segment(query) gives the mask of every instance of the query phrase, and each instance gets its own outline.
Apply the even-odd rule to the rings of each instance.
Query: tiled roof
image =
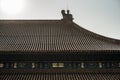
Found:
[[[0,51],[72,51],[97,50],[120,50],[120,41],[109,38],[104,37],[96,34],[84,29],[73,22],[69,22],[62,20],[1,20],[0,23]]]
[[[48,73],[50,72],[46,73],[42,72],[43,73],[28,73],[30,72],[26,73],[17,73],[13,71],[12,73],[8,73],[0,72],[0,78],[3,80],[120,80],[120,73],[118,72],[108,72],[104,73],[100,72],[97,73],[93,72],[88,73],[82,72],[84,73],[80,72],[82,73],[76,72],[72,72],[74,73],[69,72],[65,72],[64,74],[64,72],[56,73]]]

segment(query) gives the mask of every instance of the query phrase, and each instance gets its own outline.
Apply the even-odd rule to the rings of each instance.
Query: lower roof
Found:
[[[11,72],[2,72],[1,70],[0,74],[0,78],[3,80],[120,80],[120,72],[113,72],[115,71],[111,72],[106,72],[108,71],[104,72],[106,71],[102,72],[93,72],[95,71],[89,72],[69,72],[69,69],[68,72],[58,72],[60,73],[56,72],[46,72],[48,73],[44,72],[42,72],[38,73],[40,72],[37,72],[33,73],[35,72],[30,73],[29,71],[25,72],[23,71],[25,70],[21,71],[24,73],[15,72],[14,71],[13,69]]]

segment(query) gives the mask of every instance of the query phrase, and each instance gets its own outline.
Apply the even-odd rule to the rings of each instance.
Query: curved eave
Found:
[[[103,36],[99,34],[95,33],[84,28],[75,23],[73,24],[77,27],[79,28],[77,29],[81,28],[92,36],[98,39],[106,41],[117,44],[118,45],[120,45],[120,40],[111,38],[109,37]]]

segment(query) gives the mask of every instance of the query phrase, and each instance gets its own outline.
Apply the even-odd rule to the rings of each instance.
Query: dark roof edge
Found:
[[[84,28],[74,22],[74,25],[79,26],[78,29],[80,27],[81,28],[85,31],[86,31],[92,36],[96,38],[100,38],[98,39],[102,40],[114,43],[120,45],[120,40],[111,38],[109,37],[103,36],[99,34],[95,33]]]
[[[66,53],[84,53],[82,52],[87,53],[99,53],[97,54],[102,53],[120,53],[120,50],[66,50],[52,51],[53,50],[49,51],[31,51],[33,50],[29,51],[23,51],[17,50],[15,51],[0,51],[0,55],[2,53],[19,53],[17,54],[21,53],[19,54],[24,53],[30,53],[28,54],[33,53],[61,53],[59,54]]]
[[[43,74],[48,73],[54,75],[51,73],[56,73],[54,74],[59,73],[70,74],[81,73],[79,74],[83,73],[81,74],[88,73],[90,74],[91,72],[92,74],[97,73],[102,74],[107,72],[108,74],[111,73],[115,73],[120,74],[120,69],[78,69],[80,70],[76,69],[60,69],[56,68],[58,69],[1,69],[1,71],[0,73],[4,74],[2,73],[7,74],[5,73],[9,74],[7,73],[14,74],[12,73],[17,74],[17,73],[19,74],[23,73],[21,74],[28,73],[45,73]],[[86,80],[85,77],[84,79]]]

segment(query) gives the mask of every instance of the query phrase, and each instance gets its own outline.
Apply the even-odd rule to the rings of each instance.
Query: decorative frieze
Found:
[[[120,62],[96,62],[92,61],[78,62],[73,61],[75,62],[70,61],[72,62],[66,62],[62,61],[64,62],[1,62],[0,64],[0,68],[11,69],[52,69],[56,68],[67,69],[119,69],[120,67]]]

